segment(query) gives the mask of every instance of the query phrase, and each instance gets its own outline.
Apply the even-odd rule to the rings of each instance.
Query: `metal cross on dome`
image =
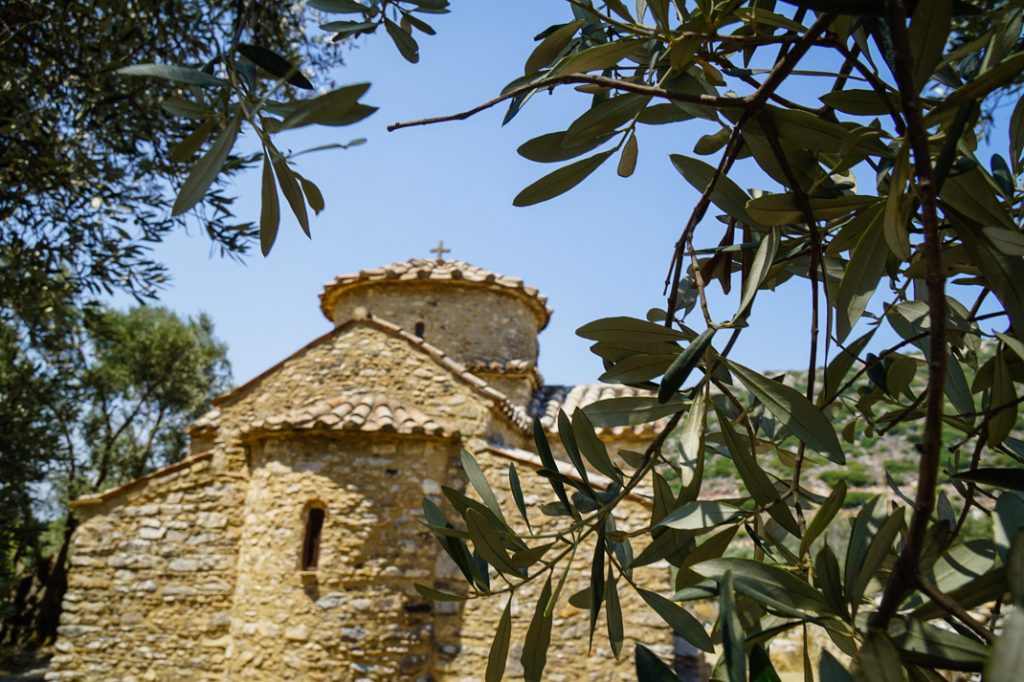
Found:
[[[443,262],[444,258],[443,257],[445,253],[450,253],[452,249],[446,248],[445,249],[443,240],[440,240],[435,248],[428,250],[432,253],[435,253],[437,262]]]

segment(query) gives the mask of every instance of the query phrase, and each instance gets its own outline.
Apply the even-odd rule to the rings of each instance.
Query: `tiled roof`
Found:
[[[412,259],[377,268],[365,269],[357,273],[340,275],[326,284],[320,298],[323,314],[331,320],[336,300],[343,291],[372,282],[406,282],[465,283],[478,284],[510,290],[524,297],[536,314],[540,330],[546,326],[552,312],[547,306],[547,299],[536,288],[525,285],[521,279],[496,274],[458,260]]]
[[[467,362],[464,366],[466,370],[476,375],[529,375],[534,389],[543,385],[543,378],[534,363],[523,360],[513,360],[508,362],[484,361]]]
[[[545,385],[539,388],[534,394],[528,408],[529,416],[539,418],[546,431],[557,434],[558,428],[557,419],[559,410],[564,410],[570,417],[575,410],[602,400],[627,397],[652,397],[656,395],[652,392],[623,385],[601,384],[583,384],[574,386]],[[631,426],[618,426],[597,430],[619,435],[630,433],[642,435],[658,431],[667,421],[663,419],[653,422]]]
[[[424,435],[451,438],[459,433],[443,425],[414,408],[406,407],[391,399],[370,393],[348,392],[331,399],[316,402],[283,415],[270,417],[253,421],[245,430],[247,435],[292,431],[375,432],[409,435]]]

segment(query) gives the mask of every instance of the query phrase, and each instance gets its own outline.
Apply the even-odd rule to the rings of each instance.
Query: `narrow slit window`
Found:
[[[414,327],[415,335],[420,338],[424,338],[425,326],[423,322],[417,322]]]
[[[308,512],[302,554],[302,570],[312,571],[317,569],[320,551],[321,535],[326,511],[320,508],[311,508]]]

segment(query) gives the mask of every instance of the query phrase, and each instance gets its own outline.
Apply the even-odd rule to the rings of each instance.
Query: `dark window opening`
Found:
[[[321,535],[325,514],[325,510],[318,508],[312,508],[308,511],[302,557],[302,570],[312,571],[317,569],[320,551]]]
[[[390,477],[396,476],[398,474],[398,470],[389,468],[385,470],[386,475]]]
[[[433,606],[428,602],[420,602],[416,603],[412,602],[407,602],[403,604],[403,609],[408,613],[431,613]]]
[[[423,322],[417,322],[414,327],[415,335],[420,338],[424,338],[425,326]]]

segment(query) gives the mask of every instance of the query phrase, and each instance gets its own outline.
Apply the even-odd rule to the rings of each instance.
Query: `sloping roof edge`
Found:
[[[210,459],[214,454],[214,450],[208,450],[188,457],[184,459],[153,471],[123,484],[100,492],[82,496],[69,502],[69,506],[74,509],[99,506],[148,482],[182,470],[189,469],[198,462]]]

